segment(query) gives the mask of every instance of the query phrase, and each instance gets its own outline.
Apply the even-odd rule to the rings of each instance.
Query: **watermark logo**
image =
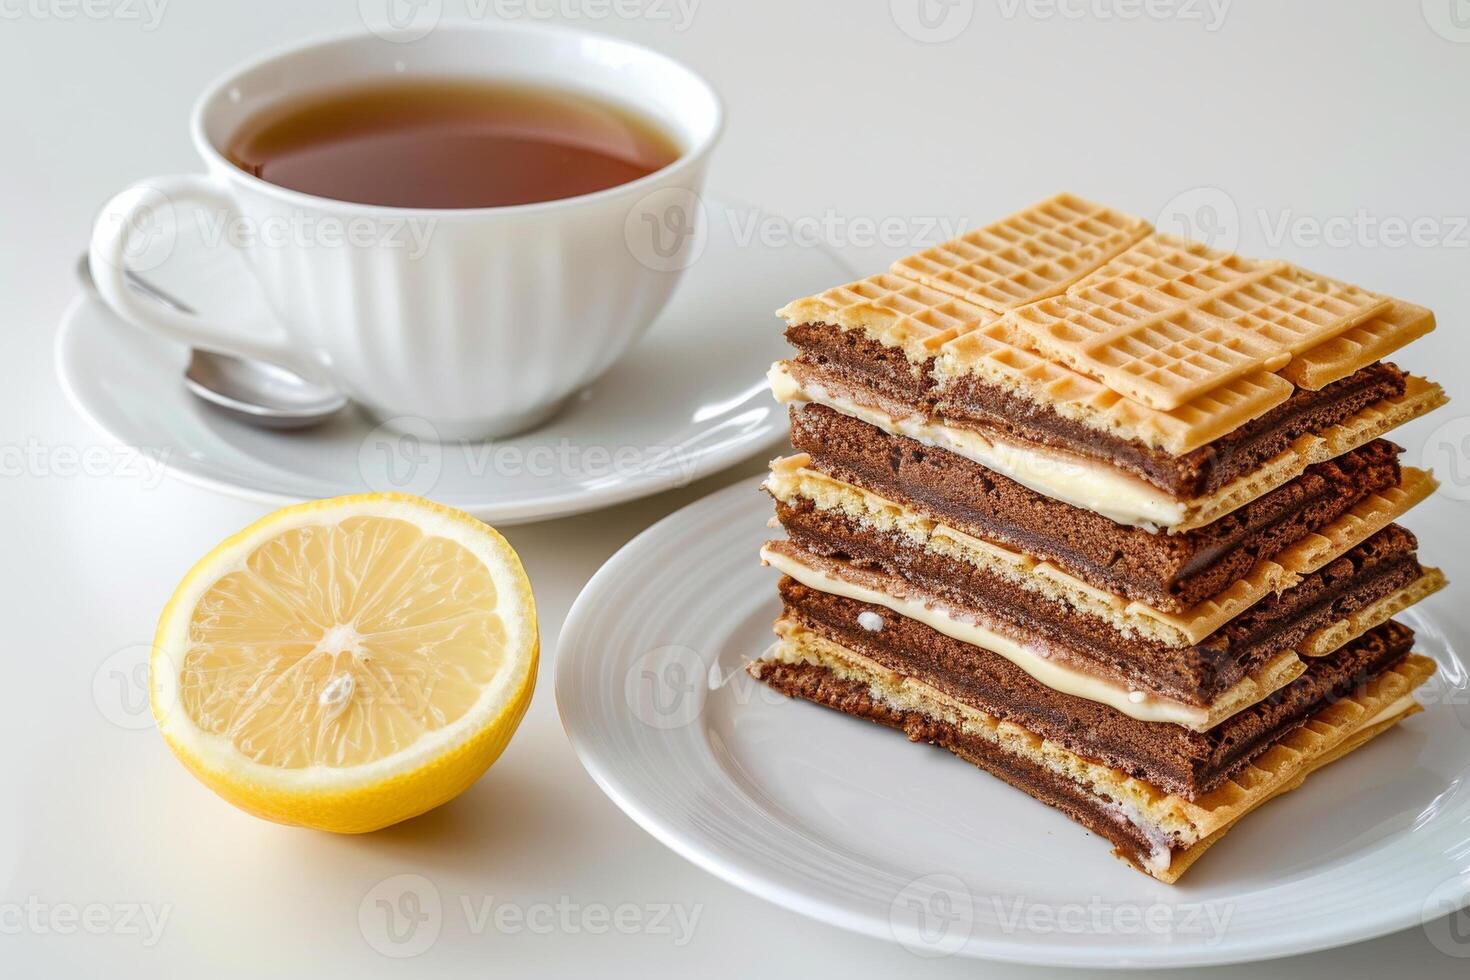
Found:
[[[177,213],[170,197],[161,189],[145,183],[136,185],[108,201],[97,217],[93,237],[94,244],[116,233],[121,233],[122,251],[120,258],[120,268],[137,272],[146,272],[162,266],[173,253],[178,237]],[[115,257],[110,250],[103,248],[92,253],[99,254],[103,262],[112,263]]]
[[[705,251],[710,223],[728,232],[728,239],[737,249],[856,249],[877,248],[909,252],[932,247],[960,236],[971,225],[968,216],[932,214],[845,214],[829,208],[819,213],[788,216],[753,208],[727,207],[713,210],[697,195],[675,189],[650,193],[632,209],[624,226],[628,249],[641,264],[657,271],[673,271],[691,266]]]
[[[274,249],[291,248],[300,250],[333,249],[385,250],[403,252],[409,261],[418,261],[428,253],[438,223],[435,218],[361,216],[345,219],[336,216],[318,214],[309,209],[291,209],[286,212],[259,218],[222,210],[199,210],[196,219],[200,239],[206,247],[215,248],[224,244],[237,249],[260,248]]]
[[[358,8],[361,21],[370,32],[385,40],[396,43],[410,43],[424,38],[438,26],[443,14],[443,0],[358,0]]]
[[[1438,493],[1452,499],[1460,501],[1470,500],[1470,416],[1458,416],[1446,420],[1430,433],[1421,450],[1421,468],[1433,470],[1440,481]]]
[[[359,444],[357,461],[359,476],[371,490],[430,496],[439,485],[448,464],[471,480],[494,477],[506,480],[575,481],[588,489],[606,483],[645,477],[671,478],[672,486],[683,487],[693,481],[698,463],[698,453],[679,446],[578,444],[563,436],[553,441],[518,439],[509,441],[443,440],[433,422],[419,416],[397,416],[375,427]]]
[[[226,717],[267,709],[281,709],[292,715],[316,711],[329,723],[350,707],[371,710],[378,707],[391,708],[395,714],[419,719],[430,715],[442,673],[431,665],[404,665],[389,678],[377,678],[367,684],[361,683],[363,658],[369,656],[354,625],[340,624],[325,631],[318,625],[298,621],[284,628],[282,635],[318,647],[303,662],[309,668],[290,672],[263,687],[256,672],[196,662],[186,657],[179,677],[172,682],[165,676],[157,691],[152,689],[149,664],[154,648],[146,644],[132,644],[109,655],[93,674],[92,687],[93,702],[104,719],[128,731],[153,727],[156,718],[163,721],[181,703],[207,696],[209,711]],[[207,695],[199,689],[201,679],[207,679]]]
[[[475,936],[487,934],[550,936],[621,934],[666,937],[676,949],[692,941],[704,909],[702,904],[579,902],[564,894],[553,901],[522,902],[505,900],[490,894],[462,894],[446,903],[432,880],[417,874],[399,874],[379,882],[364,895],[358,910],[359,931],[371,949],[395,960],[416,957],[430,950],[437,942],[449,917],[456,916],[456,925]]]
[[[1443,881],[1427,895],[1421,909],[1421,923],[1426,936],[1434,947],[1447,956],[1463,959],[1470,958],[1470,873],[1461,873]]]
[[[1288,246],[1303,249],[1334,248],[1400,249],[1405,248],[1470,250],[1470,214],[1397,214],[1376,212],[1364,207],[1336,213],[1311,213],[1288,207],[1275,209],[1256,208],[1251,217],[1267,247],[1276,251]],[[1160,212],[1154,224],[1160,232],[1188,238],[1220,250],[1233,251],[1238,246],[1243,230],[1243,218],[1233,197],[1220,187],[1204,186],[1189,189],[1173,197]]]
[[[971,893],[958,877],[943,872],[916,878],[898,892],[890,906],[890,928],[895,939],[908,951],[923,958],[936,958],[954,955],[968,942],[974,927],[974,908]]]
[[[705,658],[691,648],[679,645],[667,645],[650,650],[632,662],[624,677],[625,701],[633,715],[649,727],[660,730],[671,730],[691,724],[699,718],[716,691],[740,708],[756,703],[772,706],[789,703],[790,699],[770,686],[755,679],[748,673],[745,655],[732,649],[729,659],[717,656],[706,665]]]
[[[1265,209],[1258,209],[1258,219],[1267,245],[1274,249],[1287,244],[1300,248],[1435,248],[1470,249],[1470,215],[1379,215],[1361,207],[1349,213],[1325,215],[1304,214],[1288,208],[1274,214]]]
[[[890,0],[890,14],[894,22],[904,34],[921,43],[934,44],[944,43],[956,38],[968,28],[973,19],[975,11],[975,0]]]
[[[639,263],[654,271],[671,272],[687,269],[700,259],[708,243],[708,218],[704,201],[696,192],[682,188],[663,188],[646,195],[636,202],[625,218],[624,237],[629,252]]]
[[[969,218],[961,216],[927,215],[845,215],[831,209],[818,214],[789,217],[768,213],[758,209],[725,209],[725,216],[734,244],[741,249],[757,245],[768,249],[787,248],[878,248],[911,251],[932,247],[959,236],[969,227]]]
[[[1233,198],[1219,187],[1202,186],[1186,190],[1176,195],[1165,204],[1154,223],[1159,232],[1179,236],[1200,242],[1211,248],[1233,252],[1239,243],[1241,227],[1239,210]]]
[[[415,416],[398,416],[377,426],[363,439],[358,452],[358,471],[365,484],[375,492],[398,492],[428,497],[439,483],[443,467],[443,452],[437,428],[429,420]]]
[[[397,959],[416,957],[432,948],[439,938],[443,924],[443,905],[439,891],[431,880],[419,874],[401,874],[380,881],[363,896],[358,909],[358,926],[363,938],[373,950],[384,956]]]
[[[703,905],[659,902],[640,904],[627,902],[611,905],[599,902],[582,903],[563,895],[555,900],[525,903],[499,900],[493,895],[474,896],[462,895],[459,903],[469,933],[479,935],[493,927],[495,932],[507,935],[529,934],[538,936],[595,935],[615,934],[666,937],[674,948],[684,948],[692,940],[702,915]]]
[[[1462,44],[1470,43],[1470,0],[1421,0],[1421,8],[1425,21],[1436,34],[1449,41]]]
[[[92,678],[92,695],[94,703],[102,717],[119,728],[130,731],[144,730],[155,726],[150,706],[149,664],[152,651],[152,644],[136,643],[117,649],[100,663]]]
[[[1113,903],[1095,895],[1084,902],[1051,903],[1030,901],[1023,897],[1006,899],[992,895],[990,901],[1001,931],[1008,934],[1023,933],[1038,935],[1106,935],[1176,937],[1197,937],[1206,946],[1217,945],[1224,939],[1235,910],[1234,903]]]
[[[707,669],[704,661],[696,651],[686,646],[668,645],[650,650],[635,660],[625,675],[624,684],[625,701],[635,717],[649,727],[662,730],[681,728],[695,721],[702,712],[708,689],[706,682]]]

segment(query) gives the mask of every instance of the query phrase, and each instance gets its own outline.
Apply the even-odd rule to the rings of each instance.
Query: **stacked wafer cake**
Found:
[[[1416,537],[1395,522],[1435,486],[1383,434],[1445,402],[1441,388],[1383,359],[1434,327],[1431,311],[1280,262],[1248,259],[1154,232],[1144,221],[1064,194],[893,265],[889,271],[791,303],[781,311],[795,356],[771,368],[774,394],[789,405],[794,456],[775,461],[767,485],[786,538],[766,544],[761,557],[781,572],[778,641],[749,671],[778,689],[938,744],[1076,819],[1141,870],[1170,883],[1244,814],[1418,709],[1410,692],[1433,673],[1433,661],[1411,652],[1414,633],[1391,617],[1443,585],[1441,573],[1418,562]]]

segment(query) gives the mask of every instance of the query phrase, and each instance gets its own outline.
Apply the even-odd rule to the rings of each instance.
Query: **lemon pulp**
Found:
[[[495,587],[486,568],[465,548],[442,537],[430,537],[403,520],[366,517],[287,531],[249,554],[242,569],[226,574],[206,592],[193,613],[180,681],[180,704],[200,729],[228,738],[241,753],[260,764],[284,768],[357,765],[388,757],[464,716],[499,669],[507,634],[496,609]]]
[[[352,832],[383,826],[437,805],[465,789],[498,756],[524,713],[534,684],[538,647],[533,600],[518,558],[500,535],[469,516],[417,498],[387,494],[340,498],[280,510],[220,545],[189,573],[162,616],[153,656],[155,716],[170,747],[201,779],[232,802],[269,819]]]

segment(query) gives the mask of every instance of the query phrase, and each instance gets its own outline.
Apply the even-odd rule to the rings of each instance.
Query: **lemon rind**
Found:
[[[158,730],[186,765],[224,796],[220,782],[249,788],[250,794],[281,794],[303,800],[322,801],[322,797],[375,790],[424,770],[502,725],[513,731],[533,688],[539,659],[539,639],[534,598],[518,556],[499,532],[459,510],[406,494],[360,494],[301,503],[269,514],[216,546],[189,570],[161,614],[150,657],[150,700]],[[508,662],[519,665],[498,675],[464,715],[403,750],[365,764],[347,767],[314,766],[286,769],[260,764],[240,753],[229,739],[198,728],[185,710],[178,709],[178,678],[192,611],[206,591],[225,574],[242,567],[250,554],[264,542],[295,528],[360,516],[407,519],[424,533],[449,538],[479,558],[492,576],[507,632]],[[257,809],[237,799],[231,800],[253,812]]]

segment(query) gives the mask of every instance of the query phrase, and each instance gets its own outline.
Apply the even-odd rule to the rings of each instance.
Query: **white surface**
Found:
[[[910,745],[900,734],[777,695],[741,669],[770,644],[770,624],[781,608],[772,588],[779,573],[749,560],[765,538],[770,505],[755,476],[712,494],[650,528],[608,562],[578,599],[564,624],[556,665],[556,696],[564,724],[587,770],[621,808],[667,845],[728,881],[816,919],[899,944],[919,955],[971,955],[1017,962],[1106,967],[1229,963],[1312,950],[1421,923],[1425,897],[1447,880],[1470,884],[1465,828],[1470,825],[1470,681],[1463,658],[1444,642],[1444,602],[1425,602],[1404,618],[1418,630],[1420,649],[1440,661],[1442,676],[1428,694],[1429,710],[1309,779],[1306,787],[1244,819],[1174,887],[1154,881],[1113,858],[1107,843],[947,753]]]
[[[659,517],[760,464],[612,511],[508,530],[536,586],[549,664],[521,732],[492,773],[457,803],[373,838],[335,839],[273,826],[232,811],[180,769],[152,731],[136,730],[138,702],[117,699],[171,589],[200,553],[262,512],[170,479],[155,484],[110,462],[108,445],[66,406],[50,364],[57,322],[73,296],[72,266],[98,208],[118,187],[147,174],[195,169],[185,127],[191,98],[222,69],[267,47],[353,25],[359,4],[170,0],[160,21],[90,18],[45,1],[5,5],[0,44],[0,132],[6,133],[0,261],[6,326],[0,332],[0,506],[4,515],[5,678],[0,694],[0,901],[67,906],[138,903],[171,910],[161,941],[145,949],[138,935],[41,934],[0,921],[0,961],[7,976],[170,976],[206,962],[215,975],[409,976],[668,975],[1051,977],[1077,973],[951,960],[922,962],[899,947],[820,925],[745,894],[681,859],[626,819],[582,771],[557,721],[549,668],[563,616],[580,587],[617,548]],[[1154,218],[1172,198],[1200,187],[1224,188],[1240,216],[1240,247],[1287,258],[1434,306],[1444,326],[1401,360],[1444,381],[1461,403],[1397,436],[1416,460],[1430,434],[1466,436],[1465,247],[1375,244],[1364,234],[1347,247],[1308,245],[1301,229],[1347,214],[1448,220],[1470,211],[1463,166],[1470,153],[1462,96],[1470,85],[1470,49],[1430,30],[1418,4],[1234,2],[1220,31],[1189,21],[1038,18],[999,0],[954,5],[970,22],[948,43],[920,44],[897,28],[887,0],[703,0],[685,30],[679,18],[581,21],[665,49],[708,76],[726,99],[728,130],[711,168],[711,185],[801,223],[870,269],[918,246],[930,218],[985,220],[1066,186]],[[1189,976],[1464,977],[1465,968],[1416,927],[1371,943],[1272,964]],[[692,940],[678,947],[668,933],[496,928],[478,918],[485,896],[525,908],[564,900],[586,910],[668,902],[700,910]],[[420,958],[401,963],[378,954],[360,929],[359,912],[420,879],[440,898],[440,929]],[[1459,527],[1423,545],[1458,583],[1438,607],[1453,609],[1469,577],[1470,460],[1460,455],[1458,481],[1416,511],[1410,525]],[[1299,238],[1271,246],[1254,210],[1260,206],[1276,224],[1288,209]],[[896,218],[898,238],[871,242],[873,223]]]
[[[779,330],[751,331],[787,298],[854,275],[829,250],[812,248],[796,253],[757,244],[743,248],[724,224],[715,226],[669,307],[628,357],[580,391],[556,418],[529,433],[492,440],[452,440],[427,419],[414,417],[379,426],[363,412],[349,409],[313,429],[285,434],[253,427],[200,403],[180,381],[188,349],[121,321],[98,301],[81,299],[67,309],[57,333],[57,372],[70,401],[106,437],[140,450],[139,466],[166,469],[189,482],[276,507],[303,499],[374,490],[418,493],[500,525],[566,516],[680,487],[784,441],[787,414],[766,390],[765,371],[786,349]],[[215,311],[246,312],[260,307],[246,273],[235,255],[206,247],[186,223],[167,262],[148,273],[152,282],[210,318]],[[730,206],[712,196],[711,207]]]

